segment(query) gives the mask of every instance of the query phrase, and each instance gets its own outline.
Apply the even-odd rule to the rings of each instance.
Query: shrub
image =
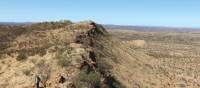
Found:
[[[101,76],[99,72],[89,72],[87,75],[87,69],[83,69],[85,70],[81,71],[75,81],[75,86],[78,88],[85,88],[83,87],[92,88],[100,88],[101,84],[101,80],[100,82]]]
[[[71,62],[71,58],[70,54],[71,52],[71,48],[67,47],[69,46],[66,46],[63,48],[58,50],[56,54],[57,64],[61,66],[61,67],[65,67],[69,66]]]
[[[31,69],[26,69],[22,70],[23,74],[27,75],[26,76],[30,75],[31,71]]]
[[[27,56],[25,53],[19,53],[19,54],[16,59],[19,61],[24,60],[28,57]]]
[[[67,24],[72,24],[73,22],[69,20],[62,20],[59,22]]]
[[[69,59],[67,58],[66,58],[62,56],[59,58],[58,57],[57,64],[61,66],[61,67],[65,67],[69,66],[71,61],[66,59]]]

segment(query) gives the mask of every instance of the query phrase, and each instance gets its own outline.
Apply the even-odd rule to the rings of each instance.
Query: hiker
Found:
[[[35,88],[40,88],[40,84],[41,80],[39,76],[37,74],[35,77]]]

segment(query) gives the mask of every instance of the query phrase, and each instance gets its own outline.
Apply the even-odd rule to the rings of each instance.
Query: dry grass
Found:
[[[35,75],[40,75],[42,80],[45,84],[49,84],[47,82],[51,82],[57,79],[53,78],[53,77],[58,75],[55,73],[61,73],[63,69],[58,66],[57,67],[56,60],[53,58],[58,49],[59,48],[52,48],[55,47],[64,46],[72,42],[74,42],[74,40],[76,36],[73,31],[66,28],[65,29],[66,23],[60,22],[56,23],[50,22],[52,23],[42,23],[30,25],[20,26],[21,27],[15,26],[9,26],[1,27],[0,25],[0,54],[1,58],[0,63],[1,68],[0,71],[0,79],[5,81],[0,81],[0,86],[6,88],[11,88],[15,85],[15,88],[21,88],[28,87],[28,88],[33,86],[34,80]],[[52,85],[50,86],[55,86],[56,84],[56,83]],[[54,72],[51,72],[53,68]],[[9,79],[11,81],[6,81]]]
[[[1,55],[0,64],[0,86],[4,87],[13,85],[18,88],[29,87],[32,82],[32,77],[36,74],[40,74],[46,85],[53,87],[64,86],[73,81],[75,77],[81,78],[76,81],[77,86],[86,86],[99,87],[101,86],[113,88],[121,88],[125,86],[128,88],[160,88],[183,87],[189,88],[200,87],[200,70],[199,66],[200,60],[200,33],[189,33],[167,32],[150,32],[123,30],[115,30],[109,31],[112,35],[107,34],[104,28],[99,25],[94,26],[89,22],[82,22],[78,24],[73,24],[65,25],[63,20],[62,24],[54,23],[43,23],[32,25],[28,25],[21,27],[0,27],[0,57]],[[61,74],[68,79],[67,83],[56,85],[57,80],[59,75]],[[90,66],[89,73],[81,72],[81,67]],[[92,51],[95,55],[90,56]]]
[[[123,41],[141,40],[145,40],[147,43],[145,47],[135,48],[133,44],[132,48],[135,52],[139,52],[147,55],[148,56],[142,55],[138,56],[134,55],[132,59],[137,58],[138,58],[136,62],[134,62],[128,61],[130,62],[129,66],[131,66],[131,64],[135,64],[135,66],[131,68],[126,72],[131,75],[128,77],[133,79],[131,80],[128,82],[134,85],[131,86],[140,87],[164,87],[169,88],[174,87],[178,87],[190,88],[199,87],[200,85],[199,83],[200,81],[198,78],[200,77],[200,68],[198,68],[200,55],[200,46],[199,33],[169,32],[153,32],[133,31],[129,30],[125,31],[117,30],[110,30],[110,34],[111,33],[122,40]],[[135,71],[132,74],[131,71]],[[125,73],[121,73],[121,75],[126,73],[124,72]],[[126,68],[122,69],[123,70]]]

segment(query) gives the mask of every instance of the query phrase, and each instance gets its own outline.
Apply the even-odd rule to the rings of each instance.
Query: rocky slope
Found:
[[[61,22],[50,22],[31,24],[20,26],[0,26],[0,87],[5,88],[33,88],[37,86],[41,88],[161,88],[184,87],[199,87],[198,72],[198,68],[193,68],[198,66],[198,59],[195,59],[196,64],[191,64],[189,68],[185,61],[179,59],[170,57],[165,58],[165,49],[163,54],[156,55],[163,58],[158,58],[141,49],[146,47],[150,43],[143,40],[125,41],[120,40],[109,34],[102,26],[91,21],[86,21],[77,23],[73,23],[69,21],[63,21]],[[153,46],[155,47],[149,49],[157,49],[158,45]],[[136,48],[130,47],[130,45],[138,46]],[[190,75],[194,73],[194,79]],[[159,46],[162,48],[165,46],[161,45]],[[191,61],[186,58],[187,62]]]
[[[39,87],[52,88],[100,88],[104,87],[107,88],[111,88],[124,87],[112,74],[111,70],[107,67],[107,62],[102,59],[101,60],[101,56],[96,56],[101,52],[96,52],[96,49],[103,48],[101,44],[96,44],[98,39],[110,37],[106,31],[102,26],[90,21],[84,21],[86,22],[72,23],[61,22],[53,23],[55,22],[48,23],[44,23],[34,24],[22,26],[1,26],[0,36],[1,40],[0,44],[1,46],[0,57],[1,55],[0,64],[0,86],[4,88],[27,88],[39,86]]]

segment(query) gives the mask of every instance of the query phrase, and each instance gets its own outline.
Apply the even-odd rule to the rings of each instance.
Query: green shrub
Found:
[[[65,67],[69,66],[71,61],[70,60],[66,60],[69,58],[61,57],[57,60],[57,64],[61,66],[61,67]]]
[[[69,20],[62,20],[59,22],[67,24],[72,24],[73,22]]]
[[[89,72],[87,75],[87,69],[84,70],[80,72],[82,73],[79,73],[79,74],[75,81],[75,86],[78,88],[85,88],[83,87],[92,88],[100,88],[101,86],[101,80],[100,82],[101,76],[99,72]]]
[[[45,61],[43,60],[39,60],[36,64],[37,67],[40,68],[44,67],[45,65]],[[36,62],[36,61],[35,60],[35,62]]]
[[[57,64],[62,67],[66,67],[70,65],[71,61],[71,55],[70,57],[71,50],[72,49],[67,46],[66,46],[63,48],[58,50],[56,54]]]
[[[25,74],[26,76],[30,75],[31,71],[31,69],[24,69],[22,70],[23,74]]]

